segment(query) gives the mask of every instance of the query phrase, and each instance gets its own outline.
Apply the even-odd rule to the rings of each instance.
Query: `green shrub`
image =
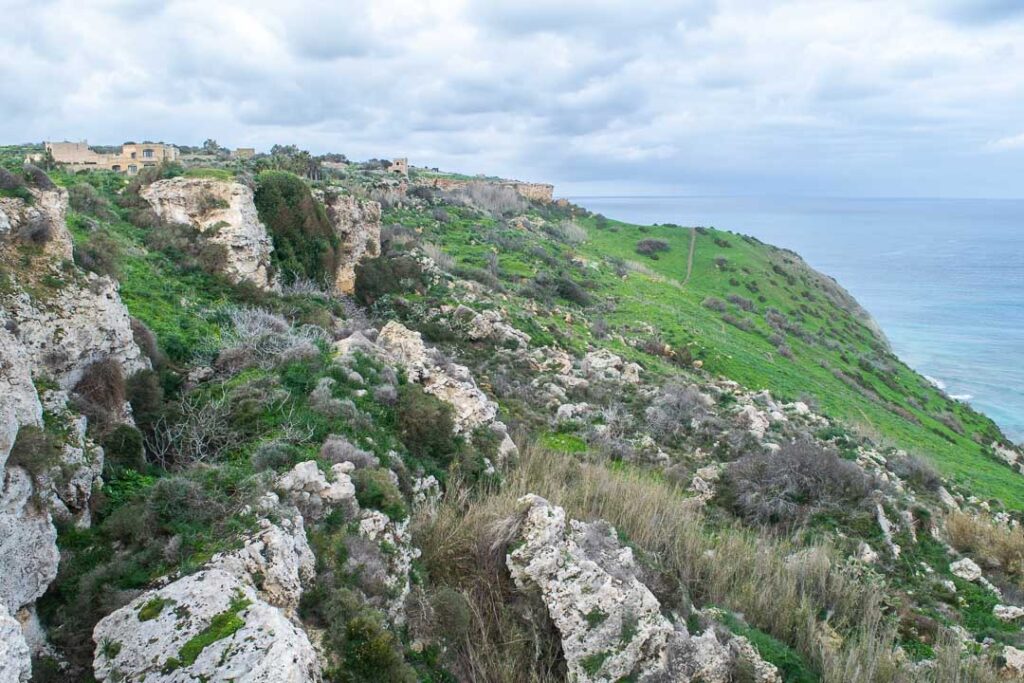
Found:
[[[323,207],[313,197],[307,184],[296,175],[283,171],[263,171],[258,175],[255,203],[261,219],[269,228],[274,246],[273,257],[287,284],[299,279],[310,279],[324,286],[330,284],[340,256],[340,239],[334,230]]]
[[[420,290],[424,283],[423,273],[419,263],[412,257],[404,255],[390,257],[386,256],[364,261],[355,267],[355,298],[364,305],[370,306],[382,296],[388,294],[395,294],[405,291]]]
[[[428,394],[419,386],[414,384],[407,384],[400,387],[397,407],[398,432],[403,443],[414,456],[430,461],[442,469],[447,466],[459,446],[454,434],[454,422],[452,408],[435,397]]]
[[[104,464],[110,471],[114,472],[124,469],[144,470],[146,464],[144,453],[143,435],[136,427],[122,423],[103,436],[101,443],[104,450]]]
[[[391,519],[397,521],[405,518],[407,514],[406,506],[399,490],[392,480],[389,470],[382,468],[365,468],[356,470],[352,473],[351,477],[356,489],[356,497],[361,507],[375,509],[385,513]]]
[[[119,363],[110,357],[92,363],[86,367],[80,380],[76,383],[74,390],[85,403],[85,414],[92,419],[108,421],[122,411],[126,398],[126,383]]]
[[[120,245],[105,231],[101,230],[92,234],[85,241],[74,244],[73,257],[75,263],[85,270],[114,278],[120,278],[122,254]]]
[[[20,428],[7,462],[7,467],[18,466],[22,467],[35,477],[42,474],[54,466],[59,462],[62,449],[59,439],[54,435],[38,427],[31,425],[27,425]]]
[[[132,408],[132,413],[136,424],[143,433],[150,433],[162,414],[164,399],[164,394],[159,375],[151,370],[140,370],[132,375],[126,382],[126,396]]]

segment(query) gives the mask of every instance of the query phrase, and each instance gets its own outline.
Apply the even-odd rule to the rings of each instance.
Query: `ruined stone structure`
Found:
[[[391,165],[388,167],[388,171],[394,173],[407,177],[409,172],[408,159],[406,158],[397,158],[392,160]]]
[[[135,175],[143,168],[154,166],[163,161],[172,161],[180,158],[177,147],[160,143],[123,143],[120,154],[102,154],[91,149],[86,141],[80,142],[46,142],[45,147],[55,162],[64,165],[71,171],[105,169]]]
[[[553,185],[537,183],[531,183],[509,180],[464,179],[439,177],[428,180],[429,184],[440,190],[449,191],[465,187],[475,183],[495,184],[512,188],[523,197],[530,200],[548,203],[553,202]]]
[[[244,160],[253,158],[255,155],[255,148],[240,148],[235,149],[231,154],[232,158]]]

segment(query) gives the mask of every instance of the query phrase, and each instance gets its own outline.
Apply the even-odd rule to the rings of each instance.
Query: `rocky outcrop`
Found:
[[[145,681],[149,683],[174,682],[221,681],[275,683],[304,683],[321,680],[320,668],[316,653],[305,632],[287,619],[282,611],[262,600],[251,585],[223,569],[207,569],[176,581],[158,590],[148,592],[101,620],[94,629],[95,652],[94,673],[98,681]]]
[[[760,682],[781,681],[775,667],[761,660],[749,643],[708,628],[701,635],[691,636],[681,620],[674,624],[663,615],[658,600],[641,580],[630,548],[621,546],[613,528],[604,521],[591,522],[567,521],[564,510],[531,493],[519,500],[523,515],[516,541],[505,562],[518,589],[538,594],[560,635],[570,681],[616,681],[626,678],[639,681],[699,681],[728,683],[739,659],[747,659]]]
[[[145,593],[99,622],[94,629],[95,654],[94,671],[98,681],[246,681],[303,683],[320,680],[320,667],[315,650],[304,631],[290,620],[295,617],[304,585],[314,578],[314,556],[307,542],[302,516],[293,508],[282,506],[274,494],[267,495],[258,506],[282,519],[277,524],[261,519],[259,531],[244,541],[242,548],[215,556],[201,571]]]
[[[355,487],[349,475],[355,466],[349,461],[332,465],[330,482],[318,467],[316,461],[311,460],[298,463],[278,480],[277,487],[291,503],[297,507],[306,519],[319,519],[331,508],[342,504],[354,509],[355,505]]]
[[[0,495],[0,606],[4,606],[12,614],[29,605],[42,595],[56,576],[59,558],[56,542],[57,533],[48,510],[34,495],[33,478],[21,467],[8,467],[5,472],[2,495]]]
[[[350,294],[354,291],[355,279],[355,267],[363,260],[380,256],[381,205],[377,202],[361,200],[354,197],[335,193],[327,193],[323,198],[328,217],[341,242],[340,252],[342,256],[334,274],[333,289],[336,293]]]
[[[46,257],[61,260],[72,260],[73,246],[71,235],[66,229],[65,221],[68,204],[68,192],[61,187],[53,190],[32,191],[32,202],[28,203],[20,199],[0,197],[0,243],[8,242],[16,238],[32,241],[41,247],[42,254]],[[42,239],[43,231],[47,231],[46,239]]]
[[[619,356],[604,348],[586,354],[581,364],[581,369],[584,375],[592,379],[599,379],[612,382],[619,381],[631,384],[636,384],[640,382],[641,366],[635,363],[627,363]]]
[[[31,669],[30,651],[22,632],[19,622],[12,617],[3,606],[0,606],[0,682],[7,683],[21,683],[29,680]]]
[[[276,289],[278,285],[271,266],[272,243],[266,228],[259,218],[252,189],[240,183],[207,178],[178,177],[155,182],[143,188],[140,193],[158,215],[167,222],[191,225],[206,239],[226,247],[226,260],[223,265],[223,273],[234,282],[248,282],[262,289]]]

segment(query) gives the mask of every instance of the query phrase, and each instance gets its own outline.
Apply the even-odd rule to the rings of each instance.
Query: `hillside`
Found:
[[[0,545],[0,681],[34,680],[259,681],[983,681],[1024,675],[1024,547],[1020,453],[988,418],[949,398],[896,358],[870,317],[838,283],[808,267],[797,255],[737,234],[699,227],[629,225],[567,203],[537,200],[501,180],[413,169],[407,182],[372,162],[311,169],[317,161],[293,148],[243,161],[217,158],[155,168],[131,179],[109,172],[22,168],[26,148],[0,149],[0,285],[4,485]]]

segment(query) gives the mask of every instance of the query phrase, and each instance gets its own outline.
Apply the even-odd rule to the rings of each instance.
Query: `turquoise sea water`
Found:
[[[817,269],[837,279],[879,322],[896,352],[907,363],[945,389],[949,395],[965,400],[997,421],[1012,440],[1024,440],[1024,200],[767,198],[697,197],[573,197],[573,202],[612,218],[638,223],[671,223],[707,226],[748,234],[769,243],[794,250]]]

